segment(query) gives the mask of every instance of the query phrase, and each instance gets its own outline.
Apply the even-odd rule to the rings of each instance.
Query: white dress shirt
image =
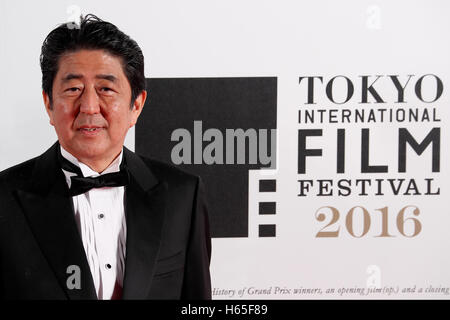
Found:
[[[111,299],[115,287],[116,281],[123,288],[124,265],[126,252],[126,225],[124,203],[125,187],[106,187],[102,188],[95,188],[85,193],[72,197],[73,205],[78,228],[80,234],[96,290],[98,299]],[[94,171],[86,165],[78,161],[76,158],[61,147],[61,152],[62,156],[80,168],[84,177],[93,177],[101,175]],[[120,171],[120,165],[122,160],[123,152],[121,152],[108,168],[100,174],[116,172]],[[67,183],[70,189],[71,183],[70,177],[77,174],[63,170]]]

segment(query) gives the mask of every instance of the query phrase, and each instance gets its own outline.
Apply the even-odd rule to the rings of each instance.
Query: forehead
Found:
[[[74,52],[67,52],[60,57],[58,65],[58,71],[56,77],[57,78],[61,79],[65,77],[69,74],[76,74],[87,78],[91,77],[93,78],[99,74],[110,74],[120,80],[126,78],[124,73],[121,59],[118,57],[110,54],[103,50],[79,50]]]

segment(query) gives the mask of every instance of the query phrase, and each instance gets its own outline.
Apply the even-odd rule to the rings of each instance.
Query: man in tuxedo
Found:
[[[47,113],[58,137],[58,141],[40,156],[8,169],[0,173],[0,299],[211,299],[211,285],[209,268],[211,249],[208,218],[203,185],[199,177],[184,172],[170,165],[139,156],[123,146],[126,133],[137,121],[146,99],[144,68],[144,57],[137,43],[112,24],[88,14],[78,25],[64,24],[51,31],[43,43],[40,60],[42,72],[43,99]]]

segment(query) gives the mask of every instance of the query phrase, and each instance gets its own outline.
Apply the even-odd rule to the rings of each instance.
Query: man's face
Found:
[[[142,92],[133,103],[133,108],[130,109],[131,93],[131,87],[122,67],[120,58],[112,55],[102,50],[80,50],[75,52],[64,54],[59,61],[59,68],[53,82],[52,103],[51,108],[48,95],[44,93],[44,102],[50,118],[50,122],[55,128],[60,144],[79,160],[89,165],[95,163],[107,166],[120,152],[128,129],[135,124],[145,102],[146,92]]]

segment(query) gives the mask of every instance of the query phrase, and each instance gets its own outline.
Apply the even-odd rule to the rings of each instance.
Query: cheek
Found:
[[[115,131],[125,131],[130,127],[131,117],[132,117],[131,113],[127,108],[125,111],[123,107],[117,107],[115,108],[110,109],[110,111],[105,117],[108,122],[111,129]]]
[[[53,116],[52,119],[54,122],[55,127],[56,127],[61,131],[69,131],[72,129],[74,121],[75,121],[75,115],[72,111],[72,110],[67,108],[63,106],[55,106],[56,110],[56,111],[53,112]]]

